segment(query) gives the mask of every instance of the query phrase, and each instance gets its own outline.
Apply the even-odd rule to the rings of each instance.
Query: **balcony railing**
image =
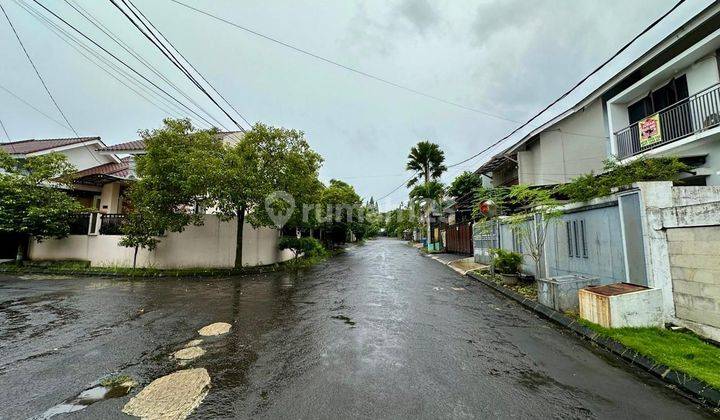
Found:
[[[104,235],[122,235],[122,227],[125,222],[126,218],[126,214],[103,214],[101,220],[99,234]]]
[[[122,235],[122,226],[125,222],[126,218],[126,214],[105,214],[93,212],[94,213],[82,213],[77,215],[75,219],[70,225],[70,235]]]
[[[645,142],[641,141],[640,124],[637,122],[615,133],[618,155],[620,159],[627,158],[678,140],[688,136],[720,125],[720,83],[669,106],[656,113],[660,129],[658,137]]]

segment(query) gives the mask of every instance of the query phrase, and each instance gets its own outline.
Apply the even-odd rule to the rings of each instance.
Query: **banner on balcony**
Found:
[[[638,122],[640,140],[639,138],[640,148],[645,147],[662,141],[662,137],[659,114],[654,114]]]

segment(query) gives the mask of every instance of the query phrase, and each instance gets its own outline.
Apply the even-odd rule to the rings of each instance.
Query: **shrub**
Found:
[[[515,274],[519,272],[522,261],[522,256],[518,253],[504,250],[499,248],[489,250],[493,256],[493,265],[495,270],[500,273],[507,274]]]
[[[636,182],[649,181],[677,181],[680,177],[681,173],[689,171],[690,167],[682,162],[676,157],[670,157],[650,158],[642,157],[623,165],[614,160],[605,160],[604,165],[604,173],[597,175],[592,173],[586,174],[574,179],[570,183],[562,185],[557,188],[557,193],[577,202],[585,202],[595,198],[610,195],[613,188],[626,186]]]
[[[304,237],[298,238],[294,236],[285,236],[280,239],[279,244],[279,249],[283,250],[288,249],[292,250],[296,260],[301,254],[308,258],[323,257],[327,251],[321,243],[317,239],[310,237]]]

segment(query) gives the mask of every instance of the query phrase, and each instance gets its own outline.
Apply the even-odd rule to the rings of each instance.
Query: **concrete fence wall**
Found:
[[[234,266],[237,226],[237,221],[223,222],[213,215],[206,215],[203,226],[188,226],[182,233],[171,233],[163,237],[155,250],[149,251],[141,249],[138,253],[137,267],[172,268],[186,268],[199,267],[228,268]],[[41,242],[31,241],[29,252],[30,259],[39,260],[54,260],[73,259],[90,261],[92,266],[107,267],[117,266],[124,267],[132,267],[134,249],[118,246],[121,236],[117,235],[72,235],[63,239],[52,239]],[[285,261],[293,257],[291,251],[278,251],[279,231],[271,228],[254,228],[246,222],[243,232],[243,265],[249,266],[265,265]]]
[[[703,335],[720,341],[720,187],[674,187],[671,182],[641,182],[625,188],[610,196],[593,200],[587,203],[576,203],[563,206],[564,214],[557,223],[551,224],[545,244],[542,273],[543,277],[577,274],[599,277],[603,282],[614,281],[641,284],[659,290],[662,308],[662,320],[681,324]],[[498,242],[501,248],[514,251],[510,227],[501,223],[496,241],[487,239],[493,231],[475,231],[475,245],[486,247]],[[485,249],[475,249],[476,261],[483,263],[489,262]],[[532,274],[532,268],[525,257],[524,271]]]
[[[624,251],[622,245],[623,238],[620,223],[620,214],[616,200],[605,200],[594,203],[595,205],[577,209],[566,213],[558,220],[550,225],[545,248],[545,259],[548,277],[553,277],[574,274],[580,274],[592,277],[599,277],[604,283],[624,281],[626,277],[624,261]]]
[[[720,328],[720,225],[710,227],[696,227],[672,228],[667,230],[670,261],[676,317],[695,323],[706,324],[710,327]]]
[[[720,187],[670,187],[655,183],[649,190],[648,199],[652,205],[647,207],[647,219],[650,226],[649,233],[652,237],[653,267],[656,279],[670,283],[673,321],[689,328],[704,336],[720,341]]]

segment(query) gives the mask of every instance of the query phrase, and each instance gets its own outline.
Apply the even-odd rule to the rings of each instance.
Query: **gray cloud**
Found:
[[[398,8],[402,16],[406,19],[420,32],[424,34],[428,30],[429,30],[437,24],[440,18],[437,11],[433,5],[429,0],[405,0],[400,3]]]

